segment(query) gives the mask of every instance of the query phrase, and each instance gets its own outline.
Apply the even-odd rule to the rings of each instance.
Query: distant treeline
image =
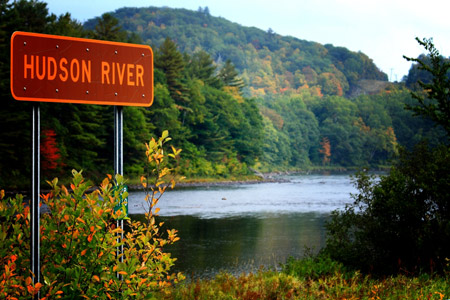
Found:
[[[0,5],[0,91],[3,102],[0,108],[0,186],[18,188],[28,186],[31,161],[31,104],[12,100],[9,88],[9,45],[12,32],[18,30],[126,42],[150,44],[155,52],[155,67],[154,104],[149,108],[125,107],[124,112],[124,160],[126,176],[137,176],[142,173],[145,156],[144,142],[168,129],[175,146],[183,149],[178,170],[186,176],[230,177],[250,174],[250,166],[261,171],[304,169],[314,167],[347,167],[388,165],[400,145],[410,148],[421,139],[428,138],[430,143],[436,143],[443,134],[442,129],[433,127],[432,123],[413,117],[411,112],[403,109],[405,104],[413,104],[409,89],[415,86],[409,79],[413,74],[420,79],[420,73],[414,65],[404,83],[391,84],[366,55],[327,45],[322,45],[255,29],[243,27],[220,18],[213,17],[203,9],[196,12],[171,9],[120,9],[114,14],[105,14],[83,25],[67,14],[59,16],[49,14],[45,3],[34,1],[19,1]],[[41,153],[43,177],[47,179],[68,174],[71,169],[83,170],[91,177],[113,172],[113,107],[105,106],[41,103]],[[382,86],[368,95],[362,83]]]

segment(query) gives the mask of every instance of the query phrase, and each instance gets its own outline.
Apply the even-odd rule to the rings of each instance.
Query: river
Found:
[[[306,248],[316,252],[325,245],[324,225],[333,210],[342,208],[351,201],[350,194],[357,192],[352,183],[349,175],[343,174],[333,175],[309,175],[285,176],[281,182],[270,182],[254,184],[240,184],[221,186],[183,188],[166,192],[158,203],[160,219],[165,222],[165,227],[177,229],[181,239],[167,249],[177,260],[174,270],[181,271],[190,277],[210,277],[223,270],[236,274],[253,271],[261,267],[278,268],[280,263],[284,263],[288,257],[303,257]],[[137,219],[142,217],[145,196],[143,192],[131,192],[129,196],[129,217]]]

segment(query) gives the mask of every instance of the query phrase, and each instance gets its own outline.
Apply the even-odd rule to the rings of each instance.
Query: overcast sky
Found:
[[[211,15],[222,17],[245,26],[252,26],[265,30],[271,29],[282,35],[289,35],[306,40],[346,47],[353,51],[361,51],[369,56],[379,68],[387,74],[392,81],[401,80],[412,64],[403,59],[402,55],[413,57],[425,52],[415,41],[415,37],[432,37],[437,48],[443,56],[450,56],[450,0],[429,0],[425,1],[413,0],[260,0],[113,0],[42,0],[48,3],[49,12],[58,15],[67,12],[71,13],[72,17],[82,22],[107,12],[111,12],[122,7],[134,7],[163,6],[196,10],[200,7],[208,6]]]

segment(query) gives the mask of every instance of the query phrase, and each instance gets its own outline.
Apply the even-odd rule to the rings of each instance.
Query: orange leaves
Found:
[[[144,278],[143,279],[142,278],[138,284],[138,286],[142,286],[147,280],[148,279]]]
[[[28,292],[32,295],[36,294],[35,293],[34,287],[30,285],[28,285],[27,288]],[[37,294],[37,291],[36,292]]]
[[[51,193],[46,193],[48,194],[41,194],[40,196],[43,200],[46,204],[48,202],[50,197],[51,197]]]
[[[34,285],[34,286],[30,284],[31,285],[27,285],[27,289],[30,294],[32,295],[36,295],[39,291],[43,285],[39,282]]]
[[[88,249],[85,249],[81,251],[80,255],[83,256],[86,254],[87,250]]]
[[[110,183],[111,177],[110,179],[111,175],[107,174],[110,175],[102,181],[101,186],[102,189],[105,190],[109,187],[108,186]]]
[[[319,151],[322,155],[323,153],[323,164],[326,164],[330,162],[331,152],[331,147],[329,139],[327,137],[323,137],[321,142],[320,143],[321,147],[322,145],[322,149],[319,149]]]
[[[145,176],[141,176],[140,180],[143,187],[146,188],[147,188],[147,180]]]
[[[87,239],[89,243],[92,241],[94,234],[95,233],[91,233],[88,237]]]
[[[67,195],[65,196],[69,195],[69,193],[66,187],[63,185],[61,188],[62,191],[64,195]]]
[[[57,145],[56,138],[56,132],[52,129],[43,129],[41,133],[42,137],[40,146],[41,156],[41,167],[43,171],[50,170],[54,170],[58,167],[61,156],[60,151]]]
[[[167,187],[165,186],[163,187],[159,186],[158,189],[159,193],[162,194],[164,193]]]
[[[173,229],[171,230],[167,230],[168,236],[168,238],[172,243],[178,241],[180,238],[176,236],[177,232],[177,230]]]

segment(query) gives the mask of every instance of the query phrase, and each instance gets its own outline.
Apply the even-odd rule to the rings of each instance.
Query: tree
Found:
[[[239,76],[239,74],[236,70],[234,65],[232,64],[231,60],[228,59],[220,70],[218,76],[221,80],[225,86],[234,87],[241,91],[245,85],[243,81]]]
[[[327,137],[323,137],[321,142],[320,143],[320,144],[322,147],[319,151],[323,156],[322,162],[324,166],[330,162],[331,152],[331,148],[329,139]]]
[[[434,148],[430,148],[427,143],[423,142],[415,146],[411,152],[401,148],[399,158],[394,164],[387,176],[381,176],[378,180],[364,172],[357,175],[355,183],[360,193],[353,195],[354,202],[341,211],[333,212],[331,220],[326,226],[328,234],[327,244],[323,252],[352,268],[383,274],[389,274],[401,272],[413,273],[420,272],[443,272],[448,264],[446,260],[450,251],[450,185],[450,146],[444,143]],[[419,84],[426,90],[421,94],[412,91],[413,97],[419,102],[419,106],[406,106],[421,116],[431,118],[435,123],[443,126],[447,131],[447,140],[449,136],[448,117],[448,95],[450,86],[447,74],[449,65],[442,62],[431,40],[418,41],[430,52],[431,65],[427,65],[421,59],[414,60],[431,73],[433,78],[429,84],[423,83]]]
[[[70,13],[66,13],[61,15],[57,18],[49,29],[49,33],[56,35],[61,35],[73,37],[85,37],[88,35],[88,31],[84,29],[82,24],[76,20],[72,19]]]
[[[447,136],[450,136],[450,77],[449,73],[450,67],[450,60],[444,60],[435,47],[431,38],[429,39],[424,38],[423,40],[416,38],[417,42],[427,50],[430,62],[428,63],[426,59],[417,58],[417,59],[404,56],[406,60],[415,62],[419,64],[419,69],[429,72],[432,76],[431,82],[418,81],[419,85],[423,88],[423,91],[412,93],[413,98],[417,100],[419,105],[413,106],[407,106],[407,109],[414,111],[417,115],[421,115],[429,118],[434,121],[437,125],[441,125],[447,132]]]
[[[431,83],[432,79],[432,75],[427,71],[420,68],[420,64],[416,63],[413,63],[410,68],[407,75],[402,80],[408,88],[415,91],[419,90],[423,90],[422,89],[418,82],[420,81],[424,83]],[[417,59],[419,59],[423,62],[428,65],[430,65],[431,61],[430,62],[430,57],[424,54],[420,54]]]
[[[364,172],[356,175],[356,185],[360,193],[353,195],[354,202],[342,211],[333,212],[331,220],[326,226],[328,238],[324,252],[330,254],[332,258],[343,263],[348,267],[378,274],[389,274],[401,272],[427,272],[442,271],[446,264],[445,260],[450,250],[450,233],[448,229],[450,225],[450,187],[450,151],[445,145],[431,150],[422,142],[411,152],[401,151],[399,160],[394,165],[388,175],[382,177],[378,180]]]
[[[364,157],[363,146],[364,141],[361,139],[360,130],[355,124],[357,120],[358,108],[355,103],[345,98],[336,96],[325,96],[324,98],[314,102],[311,108],[319,123],[320,135],[328,137],[333,154],[331,161],[332,165],[351,166],[356,166],[366,164],[367,162]],[[319,139],[315,145],[319,145]]]
[[[218,88],[220,87],[220,82],[216,75],[216,67],[214,64],[214,62],[209,54],[202,50],[193,54],[187,67],[187,70],[190,76],[202,80],[206,84]]]
[[[209,6],[205,6],[205,7],[203,11],[203,12],[205,15],[206,16],[210,16],[210,11],[208,7]]]
[[[168,86],[171,97],[175,100],[177,104],[181,105],[189,100],[186,97],[186,93],[187,89],[183,81],[183,74],[185,66],[182,54],[177,50],[177,46],[170,38],[166,38],[164,42],[160,47],[155,58],[155,66],[164,72],[166,81]]]
[[[31,104],[28,102],[16,101],[12,98],[10,90],[10,42],[11,36],[14,31],[23,31],[43,33],[49,33],[56,19],[56,16],[48,14],[46,3],[35,1],[29,1],[22,0],[13,2],[7,1],[0,1],[0,98],[2,101],[0,108],[0,185],[21,188],[28,186],[28,180],[30,172],[31,158],[29,154],[31,151],[31,136],[30,132],[31,124]]]
[[[41,158],[41,166],[43,173],[50,170],[54,170],[58,167],[58,163],[61,157],[60,151],[57,144],[56,139],[56,132],[52,129],[44,129],[41,133],[41,142],[40,146]]]
[[[295,96],[281,98],[272,105],[282,117],[284,121],[282,131],[289,137],[291,152],[292,152],[290,164],[292,166],[303,168],[311,164],[311,153],[316,152],[319,144],[319,125],[315,115],[309,110],[307,108],[302,98]]]
[[[119,20],[109,13],[105,13],[99,18],[97,18],[97,24],[94,29],[92,34],[94,39],[104,40],[111,41],[117,41],[124,42],[126,39],[126,33],[124,32],[119,24]]]

